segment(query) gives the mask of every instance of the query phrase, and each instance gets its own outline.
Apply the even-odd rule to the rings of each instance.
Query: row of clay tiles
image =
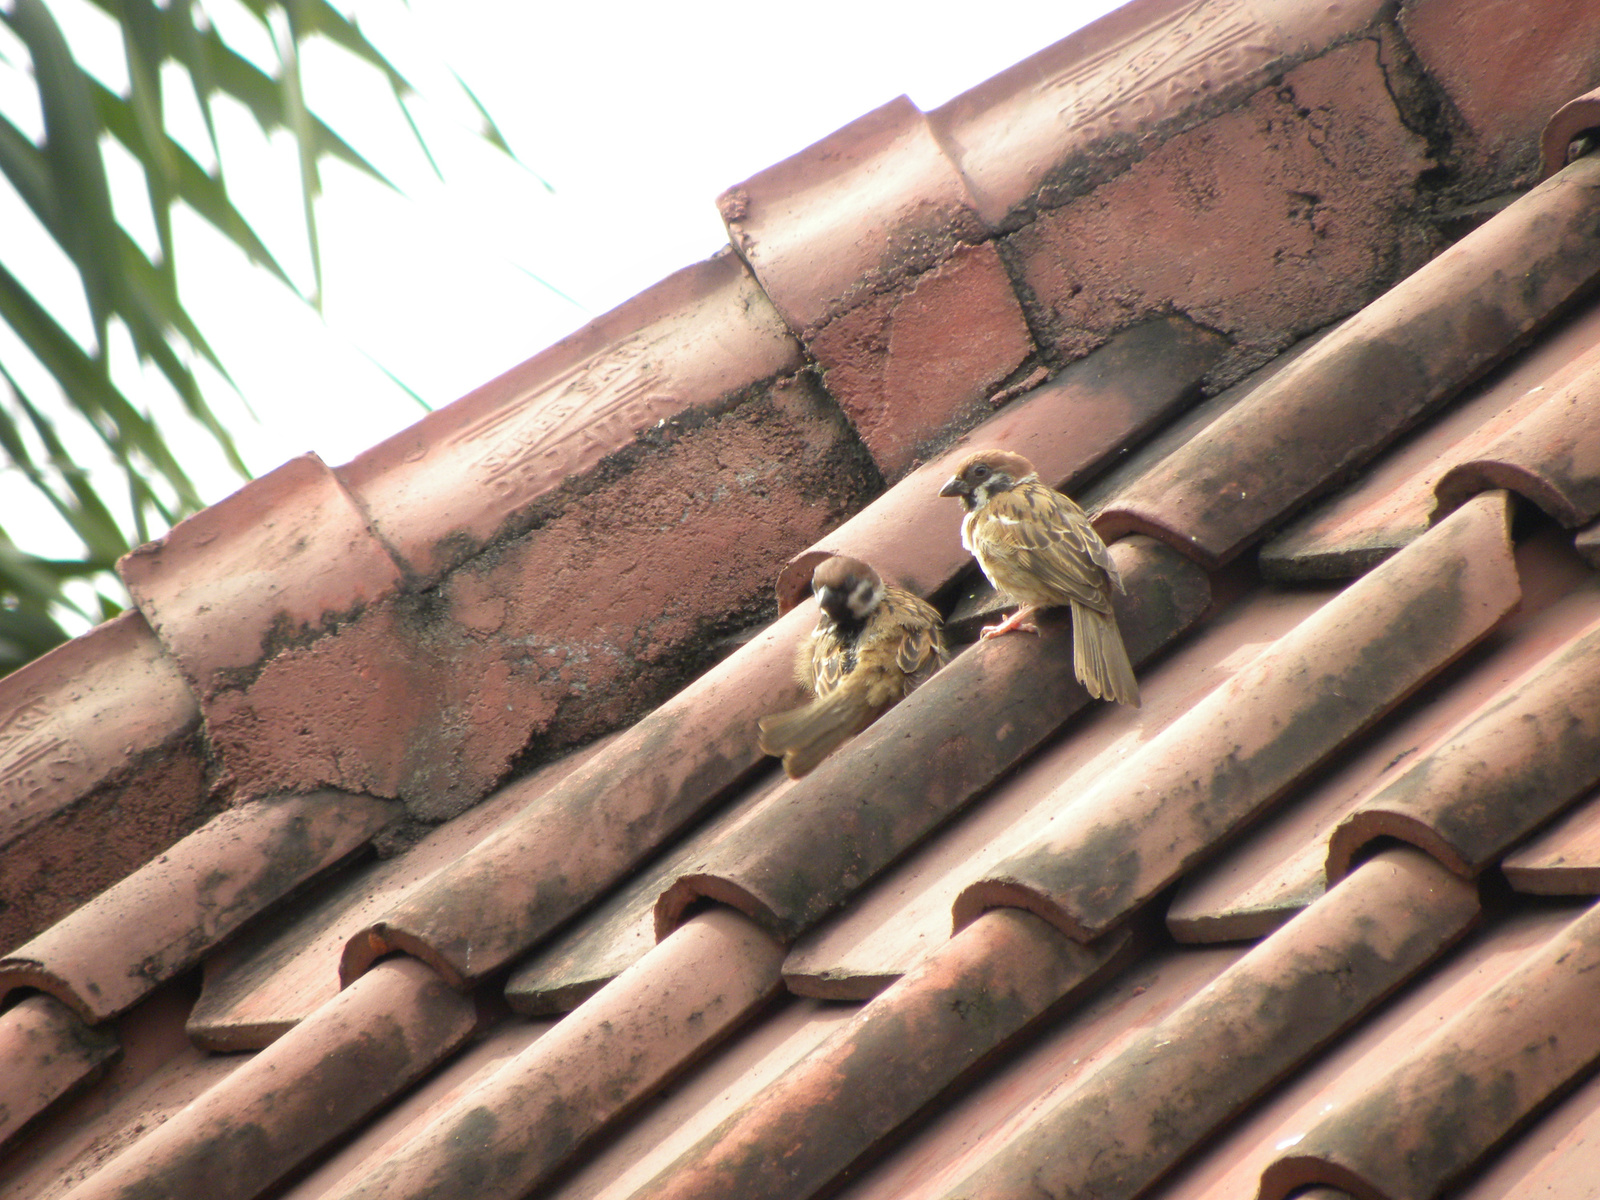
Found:
[[[1372,273],[1396,235],[1427,159],[1395,109],[1376,47],[1399,37],[1386,4],[1362,0],[1325,12],[1297,3],[1200,5],[1162,0],[1130,6],[927,115],[901,98],[727,193],[721,204],[737,252],[681,272],[524,365],[332,472],[309,455],[257,481],[128,558],[120,568],[139,607],[0,684],[0,842],[11,860],[0,940],[19,942],[121,878],[217,810],[213,789],[234,799],[326,788],[404,800],[412,817],[434,823],[466,809],[514,767],[534,727],[573,745],[652,702],[704,624],[756,606],[775,567],[871,497],[881,477],[898,480],[922,449],[999,401],[1143,314],[1183,310],[1191,300],[1161,283],[1167,249],[1147,247],[1143,301],[1072,316],[1078,332],[1036,342],[1017,289],[1042,308],[1125,287],[1056,278],[1051,263],[1078,207],[1057,180],[1136,171],[1146,187],[1176,189],[1194,154],[1190,125],[1236,140],[1241,162],[1273,157],[1275,143],[1255,112],[1217,113],[1249,98],[1335,156],[1386,147],[1384,177],[1304,163],[1292,183],[1342,215],[1311,251],[1332,257],[1317,278],[1366,281],[1340,290],[1279,263],[1260,223],[1197,231],[1196,244],[1227,245],[1230,272],[1253,270],[1277,306],[1246,313],[1204,309],[1209,326],[1252,346],[1344,315],[1382,281]],[[1451,89],[1471,76],[1435,16],[1412,17],[1407,34]],[[93,862],[74,852],[82,830],[132,811]],[[1319,113],[1315,129],[1268,86],[1283,71]],[[636,432],[654,428],[660,459],[641,469]],[[848,425],[802,369],[819,365]],[[596,595],[601,618],[566,603],[569,594]],[[1526,141],[1538,122],[1520,107],[1513,121]],[[1138,142],[1144,163],[1105,149]],[[1492,168],[1488,126],[1475,143]]]
[[[1058,624],[1036,643],[1010,640],[964,656],[833,763],[769,799],[665,891],[655,911],[663,942],[471,1097],[475,1114],[507,1103],[526,1113],[531,1089],[576,1118],[558,1123],[510,1122],[499,1186],[516,1195],[692,1053],[678,1040],[641,1059],[636,1050],[675,1020],[701,1046],[740,1014],[739,994],[753,1004],[776,988],[784,945],[822,918],[1052,732],[1085,702],[1067,667],[1069,639]],[[511,817],[476,848],[414,887],[346,947],[345,973],[354,982],[197,1104],[88,1181],[79,1194],[91,1196],[130,1178],[209,1179],[225,1165],[231,1195],[252,1195],[458,1046],[471,1030],[470,1006],[427,969],[401,959],[364,970],[390,948],[408,949],[460,984],[505,967],[609,880],[569,878],[536,847],[572,845],[585,820],[621,829],[642,813],[620,808],[636,787],[597,788],[597,774],[647,779],[667,761],[681,803],[707,804],[754,761],[749,739],[733,735],[779,696],[790,643],[809,619],[806,605]],[[1100,822],[1091,807],[1064,810],[1061,819],[1087,821],[1075,839],[1048,825],[1018,869],[973,885],[963,920],[996,903],[1035,908],[1071,935],[1092,935],[1121,923],[1196,857],[1481,636],[1517,598],[1501,501],[1488,496],[1467,507],[1327,608],[1355,614],[1354,642],[1339,645],[1351,703],[1317,711],[1311,736],[1277,737],[1259,746],[1250,780],[1220,792],[1165,861],[1155,857],[1110,900],[1054,884],[1052,869],[1081,850]],[[1095,397],[1151,400],[1145,381],[1172,368],[1174,346],[1191,345],[1203,361],[1207,342],[1171,322],[1139,331],[993,419],[979,436],[1023,449],[1054,478],[1071,478],[1129,438],[1128,404],[1088,404]],[[1405,314],[1433,311],[1430,340],[1463,295],[1501,312],[1502,353],[1581,285],[1547,293],[1543,312],[1524,308],[1526,292],[1493,281],[1520,277],[1530,247],[1517,233],[1585,193],[1595,166],[1585,159],[1373,306]],[[930,593],[962,568],[958,550],[941,563],[905,562],[909,546],[936,542],[906,533],[952,520],[932,496],[948,462],[913,475],[827,542],[864,555]],[[1146,659],[1204,613],[1206,577],[1157,542],[1130,537],[1115,548],[1130,588],[1123,621],[1136,659]],[[86,962],[66,947],[18,958],[12,983],[44,983],[89,1015],[99,995],[111,995],[107,1013],[131,1003],[126,964],[160,962],[137,943],[140,922],[123,918],[128,943],[114,958]],[[1392,363],[1406,350],[1406,323],[1376,324],[1368,311],[1243,396],[1229,413],[1256,412],[1240,427],[1284,431],[1277,411],[1312,383],[1298,364],[1361,361],[1351,341],[1387,339]],[[1274,719],[1294,710],[1270,680],[1320,667],[1299,660],[1322,651],[1325,616],[1273,647],[1277,660],[1246,688]],[[445,1112],[413,1151],[384,1170],[435,1181],[470,1165],[448,1162],[453,1113]],[[308,1072],[320,1078],[328,1058],[359,1065],[370,1085],[330,1116],[323,1085],[283,1086]],[[656,979],[714,978],[716,962],[759,971],[741,991],[708,984],[716,996],[685,997]],[[1237,697],[1209,704],[1162,736],[1165,741],[1226,728],[1241,706]],[[1093,444],[1062,436],[1061,413],[1109,412],[1118,424]],[[277,1130],[240,1161],[218,1151],[237,1144],[240,1113]],[[1394,431],[1443,394],[1417,401],[1403,390],[1414,373],[1391,372],[1401,403],[1387,416]],[[833,775],[898,780],[866,809]],[[1460,621],[1401,620],[1407,597],[1431,597]],[[755,925],[718,912],[677,925],[696,896],[735,904]],[[1211,762],[1198,750],[1155,760],[1155,770]],[[1584,276],[1577,242],[1566,238],[1559,259],[1580,281]],[[1346,436],[1368,446],[1375,414],[1365,411]],[[703,1010],[718,996],[727,1019],[707,1022]],[[377,1025],[395,1030],[395,1044],[368,1037]],[[1302,498],[1298,483],[1283,492],[1286,508]],[[398,1184],[387,1176],[372,1186],[389,1195]],[[1124,816],[1117,837],[1139,835]],[[552,883],[573,888],[552,903]],[[1581,202],[1565,218],[1581,226]]]
[[[142,959],[140,978],[147,982],[153,978],[162,978],[162,974],[176,970],[174,963],[191,963],[197,953],[196,946],[204,947],[209,938],[211,942],[234,927],[243,916],[251,913],[250,904],[259,904],[259,899],[252,899],[239,906],[225,906],[214,928],[195,928],[165,944],[159,954]],[[109,636],[120,638],[117,643],[118,652],[135,665],[130,668],[130,675],[162,675],[163,662],[159,655],[150,653],[150,644],[138,635],[137,622],[132,619],[119,625]],[[156,707],[158,714],[177,715],[153,738],[146,738],[143,746],[172,746],[174,739],[188,738],[193,715],[182,711],[181,690],[167,666],[162,682],[166,693],[171,693],[171,703]],[[288,883],[296,882],[331,862],[338,861],[341,846],[358,845],[363,838],[355,837],[353,842],[339,842],[339,837],[331,837],[326,844],[314,842],[315,852],[307,854],[298,873],[292,869],[288,873]],[[239,666],[229,656],[228,648],[215,648],[205,636],[189,629],[190,634],[195,634],[195,661],[201,662],[216,678],[226,674],[228,668]],[[67,974],[51,974],[51,964],[20,954],[23,979],[50,979],[66,989],[70,998],[81,998],[70,992],[70,985],[63,982]],[[109,701],[110,691],[105,691],[95,698],[103,712],[118,715],[126,725],[131,719],[130,714],[137,712],[147,719],[141,706],[128,706]],[[363,821],[376,821],[376,815],[362,812],[373,807],[373,803],[349,798],[349,824],[356,826]],[[289,493],[295,493],[303,488],[317,489],[320,485],[311,477],[296,478],[292,473],[276,481]],[[188,613],[186,605],[196,611],[205,611],[206,603],[191,597],[170,597],[173,602],[172,608],[185,617]],[[349,533],[349,528],[331,528],[319,526],[317,532],[329,544],[339,544],[343,534]],[[366,562],[377,563],[373,568],[380,583],[390,569],[375,555],[357,555],[357,563]],[[115,1011],[115,1005],[128,1002],[129,988],[114,989],[114,1000],[107,1005],[99,1005],[100,1011]],[[298,545],[302,535],[308,532],[300,526],[285,530]],[[339,515],[343,511],[334,503],[332,526],[340,526]],[[319,496],[313,507],[324,509],[327,496]],[[145,599],[155,608],[160,608],[153,592]],[[238,597],[210,597],[225,603]],[[265,497],[259,490],[252,499],[259,502]],[[278,510],[273,506],[267,506],[266,512],[273,515]],[[238,555],[242,561],[248,558],[254,563],[253,555]],[[140,993],[137,984],[133,987],[134,997]],[[84,1006],[83,1011],[97,1011],[91,1006]],[[253,510],[250,515],[261,517],[259,510]],[[214,907],[207,904],[202,908],[208,912]],[[196,538],[200,544],[205,544],[207,538]],[[326,611],[326,606],[317,611],[317,606],[311,605],[317,612]],[[348,592],[341,592],[342,597],[349,598]],[[273,597],[271,603],[278,603],[278,597]],[[362,602],[362,595],[357,595],[357,602]],[[357,949],[357,960],[363,952]],[[81,763],[68,763],[75,768]],[[265,522],[274,529],[274,522]],[[288,886],[280,880],[279,886]],[[133,921],[127,925],[137,925]],[[108,974],[116,974],[114,969]],[[206,858],[201,854],[200,861]]]
[[[1390,6],[1366,0],[1333,5],[1149,2],[1132,4],[928,115],[899,99],[727,193],[721,205],[738,252],[681,272],[551,350],[337,470],[299,459],[204,513],[123,565],[138,608],[0,686],[0,727],[9,759],[0,778],[0,840],[12,862],[0,939],[19,942],[134,869],[232,798],[331,788],[404,800],[412,817],[434,823],[461,811],[514,768],[534,726],[571,745],[653,703],[704,625],[756,605],[772,569],[873,494],[873,467],[892,482],[946,432],[1145,314],[1188,310],[1234,342],[1220,357],[1254,354],[1351,311],[1382,284],[1396,244],[1424,253],[1430,237],[1413,211],[1416,181],[1431,163],[1397,107],[1389,72],[1430,71],[1467,116],[1454,134],[1460,171],[1494,183],[1558,100],[1562,72],[1543,72],[1493,108],[1467,103],[1484,68],[1457,41],[1461,21],[1441,4],[1413,5],[1397,26]],[[1227,267],[1175,286],[1165,243],[1099,237],[1120,206],[1172,201],[1225,143],[1242,163],[1277,160],[1286,128],[1318,150],[1269,180],[1232,174],[1193,237]],[[1288,188],[1336,215],[1307,247],[1299,217],[1258,212],[1260,196]],[[92,862],[74,854],[81,829],[134,810]],[[1575,107],[1546,130],[1552,163],[1590,115]],[[657,428],[662,459],[638,470],[636,430]],[[574,592],[604,598],[602,621],[553,598]],[[818,364],[851,429],[800,370]],[[1115,244],[1115,261],[1088,268],[1098,243]],[[1123,171],[1117,196],[1083,192]],[[1063,255],[1089,274],[1063,276]]]

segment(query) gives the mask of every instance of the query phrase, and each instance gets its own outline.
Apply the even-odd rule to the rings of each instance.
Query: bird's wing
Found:
[[[908,629],[901,638],[896,652],[896,665],[900,672],[909,678],[916,677],[927,668],[935,669],[943,664],[945,656],[942,638],[934,625],[921,628]]]
[[[1070,599],[1101,611],[1108,611],[1110,588],[1122,589],[1113,559],[1082,511],[1071,499],[1039,483],[1029,483],[993,496],[983,511],[984,519],[975,531],[991,554],[1001,557],[1061,595],[1063,602]]]
[[[838,688],[841,681],[854,668],[856,658],[855,649],[831,631],[815,637],[812,648],[811,660],[812,674],[811,685],[814,695],[819,698],[825,697]]]
[[[917,595],[894,587],[885,597],[885,602],[898,614],[897,626],[896,666],[903,675],[912,676],[927,668],[936,669],[946,661],[947,654],[942,631],[942,620],[938,611]]]

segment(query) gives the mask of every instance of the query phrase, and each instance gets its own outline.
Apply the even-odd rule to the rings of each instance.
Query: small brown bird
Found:
[[[1111,591],[1124,589],[1108,549],[1078,504],[1042,482],[1026,458],[1002,450],[983,450],[965,457],[939,495],[960,497],[967,511],[962,524],[962,544],[972,553],[995,589],[1021,606],[1005,621],[981,631],[984,639],[1016,630],[1038,632],[1029,619],[1037,609],[1069,604],[1072,612],[1075,674],[1091,695],[1139,707],[1139,690],[1111,605]]]
[[[920,598],[898,587],[885,584],[871,565],[838,555],[819,564],[813,572],[812,587],[819,604],[819,618],[809,638],[800,644],[795,665],[796,678],[815,696],[807,705],[761,719],[759,744],[763,752],[782,757],[786,774],[798,780],[850,737],[864,729],[945,663],[947,655],[939,612]]]

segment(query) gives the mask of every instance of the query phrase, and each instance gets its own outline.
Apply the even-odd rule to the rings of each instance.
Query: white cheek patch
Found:
[[[848,603],[851,613],[858,618],[864,617],[875,609],[882,597],[882,586],[874,586],[869,580],[861,580],[851,593]]]

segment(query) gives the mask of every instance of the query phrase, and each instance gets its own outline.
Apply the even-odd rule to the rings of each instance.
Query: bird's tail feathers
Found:
[[[798,779],[813,769],[826,757],[870,722],[873,711],[864,707],[862,700],[847,689],[840,689],[827,697],[760,720],[758,742],[764,753],[782,757],[784,768],[790,778]]]
[[[1113,700],[1134,708],[1141,706],[1138,684],[1114,615],[1072,603],[1075,674],[1091,696]]]

